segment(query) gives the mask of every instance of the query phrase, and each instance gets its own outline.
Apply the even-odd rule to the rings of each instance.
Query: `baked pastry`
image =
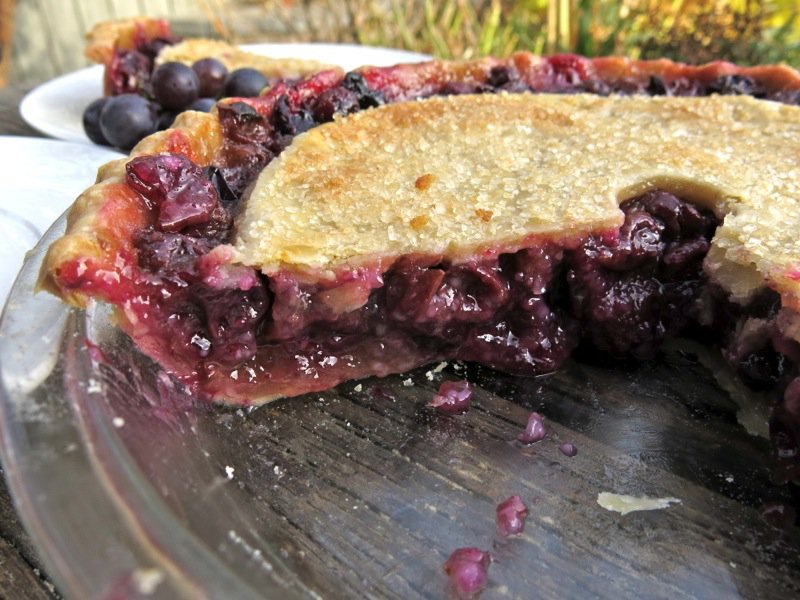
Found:
[[[146,88],[153,70],[160,64],[175,61],[190,65],[200,59],[215,58],[224,64],[229,71],[245,67],[257,69],[270,81],[285,79],[294,79],[331,67],[317,61],[288,58],[278,59],[250,53],[219,40],[196,38],[181,40],[173,34],[168,20],[142,17],[97,23],[87,35],[86,56],[94,62],[104,65],[104,94],[111,95],[140,92]]]
[[[774,388],[784,398],[772,425],[781,453],[797,455],[800,390],[800,263],[800,169],[798,161],[800,74],[781,66],[742,68],[721,62],[695,68],[666,61],[640,62],[619,58],[539,57],[524,53],[509,58],[365,68],[353,73],[323,72],[299,82],[277,84],[260,98],[222,100],[211,114],[184,112],[173,129],[145,138],[128,158],[107,164],[69,212],[66,235],[49,249],[39,284],[79,307],[95,298],[115,305],[120,323],[139,346],[195,393],[218,401],[251,404],[328,388],[344,380],[400,372],[439,358],[474,360],[511,373],[538,374],[557,369],[579,343],[616,356],[651,357],[665,336],[700,333],[715,340],[744,381],[755,387]]]

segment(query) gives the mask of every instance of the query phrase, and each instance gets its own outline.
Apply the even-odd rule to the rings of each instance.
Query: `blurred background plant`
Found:
[[[692,62],[702,62],[719,58],[742,63],[786,62],[800,67],[800,2],[793,0],[444,0],[341,0],[330,2],[311,0],[238,0],[236,4],[257,7],[264,15],[281,23],[287,39],[349,42],[397,47],[428,53],[445,58],[467,58],[480,55],[503,55],[522,49],[538,52],[575,52],[588,55],[621,54],[640,58],[665,57]],[[238,33],[222,16],[217,24],[225,34]]]
[[[483,55],[506,55],[516,50],[529,50],[537,53],[574,52],[589,55],[619,54],[642,58],[665,57],[696,63],[721,58],[745,64],[785,62],[800,68],[800,0],[324,0],[107,0],[90,2],[82,0],[0,0],[0,87],[6,73],[15,82],[30,85],[87,65],[83,52],[83,36],[95,22],[141,14],[169,19],[180,36],[220,36],[235,42],[334,41],[405,48],[447,58],[468,58]]]

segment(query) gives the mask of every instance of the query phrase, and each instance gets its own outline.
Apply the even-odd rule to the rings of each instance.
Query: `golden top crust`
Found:
[[[623,221],[619,202],[657,187],[708,206],[725,219],[714,240],[714,249],[706,265],[723,285],[742,298],[765,283],[782,293],[785,306],[800,307],[800,108],[735,96],[696,98],[523,95],[456,96],[388,105],[340,119],[302,134],[260,174],[238,223],[235,243],[238,259],[270,273],[282,268],[318,273],[364,262],[388,262],[405,253],[440,254],[453,261],[484,252],[513,250],[540,238],[564,241],[615,228]]]
[[[212,57],[218,59],[231,71],[239,68],[248,67],[256,69],[269,78],[296,78],[323,70],[334,68],[329,65],[313,60],[305,60],[290,58],[277,59],[247,52],[220,40],[195,38],[185,40],[174,45],[165,47],[159,54],[156,60],[157,65],[172,61],[180,62],[189,65],[202,58]]]

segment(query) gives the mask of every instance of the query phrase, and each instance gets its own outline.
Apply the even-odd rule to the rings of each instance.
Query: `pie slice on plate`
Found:
[[[328,388],[346,380],[397,373],[441,358],[477,361],[506,372],[533,375],[554,371],[580,343],[616,357],[652,357],[666,336],[693,335],[714,341],[746,384],[775,390],[782,399],[773,419],[773,438],[782,457],[796,457],[800,411],[800,240],[800,75],[789,67],[740,68],[724,62],[695,67],[665,61],[639,62],[619,58],[539,57],[523,53],[510,58],[366,68],[346,75],[329,70],[295,83],[278,83],[259,99],[223,99],[211,114],[185,112],[173,129],[145,138],[128,158],[107,164],[70,211],[66,235],[51,247],[41,273],[41,286],[79,307],[94,299],[114,305],[121,326],[142,349],[196,394],[218,401],[251,404]]]
[[[147,85],[154,69],[161,64],[172,61],[180,62],[190,65],[199,59],[214,58],[222,62],[229,71],[246,67],[257,69],[270,81],[285,79],[295,79],[331,67],[319,61],[288,58],[273,58],[247,52],[220,40],[197,38],[181,39],[174,35],[168,21],[143,17],[100,22],[87,34],[86,56],[93,61],[104,65],[104,94],[115,95],[126,93],[140,93]]]

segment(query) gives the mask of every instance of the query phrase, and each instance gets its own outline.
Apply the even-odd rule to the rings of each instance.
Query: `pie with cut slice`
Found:
[[[713,339],[747,385],[774,390],[782,398],[771,424],[779,455],[795,460],[800,419],[800,240],[800,74],[784,66],[741,68],[724,62],[695,67],[665,61],[633,61],[620,58],[538,57],[523,52],[509,58],[364,68],[352,73],[322,72],[299,82],[276,84],[262,98],[222,100],[211,114],[186,112],[173,129],[145,138],[128,157],[101,167],[97,183],[80,196],[69,213],[66,234],[50,248],[41,272],[40,286],[81,307],[94,298],[114,305],[121,326],[144,352],[198,395],[223,402],[251,404],[328,388],[346,380],[397,373],[441,358],[476,361],[505,372],[534,375],[556,370],[579,344],[616,357],[652,357],[666,336],[697,335]]]
[[[135,17],[98,23],[88,32],[85,54],[93,62],[105,65],[103,85],[105,95],[116,95],[126,93],[140,93],[145,90],[155,68],[162,64],[173,61],[190,65],[199,59],[214,58],[222,62],[229,71],[246,67],[257,69],[270,81],[298,78],[331,67],[322,62],[291,58],[273,58],[245,51],[224,41],[201,38],[181,39],[172,32],[172,28],[167,20],[144,17]]]

